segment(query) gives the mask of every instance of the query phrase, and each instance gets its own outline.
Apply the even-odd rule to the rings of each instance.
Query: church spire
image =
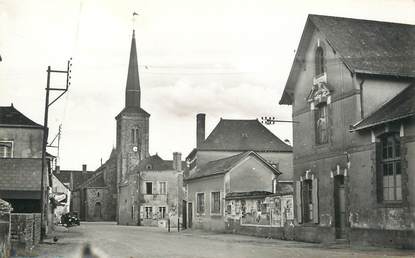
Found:
[[[126,99],[125,106],[128,107],[140,107],[140,101],[141,95],[139,78],[138,67],[137,55],[135,35],[135,30],[133,30],[132,40],[131,45],[130,55],[128,71],[126,89]]]

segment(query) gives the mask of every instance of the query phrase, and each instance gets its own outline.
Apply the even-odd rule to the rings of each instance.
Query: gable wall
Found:
[[[293,163],[292,162],[293,153],[289,152],[257,152],[261,157],[270,162],[277,163],[279,164],[279,169],[283,174],[278,178],[281,180],[292,180]],[[211,161],[220,159],[228,157],[242,153],[238,151],[197,151],[197,163],[199,166]]]
[[[269,167],[266,166],[261,162],[254,157],[250,156],[241,163],[228,172],[230,181],[230,192],[240,192],[261,191],[265,191],[272,192],[272,181],[275,176]]]
[[[0,141],[13,141],[13,158],[41,158],[42,152],[43,129],[16,128],[8,128],[2,127],[0,130]]]

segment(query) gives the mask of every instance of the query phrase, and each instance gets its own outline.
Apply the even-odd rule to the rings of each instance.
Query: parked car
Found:
[[[65,227],[69,227],[77,225],[80,225],[80,220],[77,214],[78,213],[71,212],[69,213],[63,214],[61,217],[61,224],[65,226]]]

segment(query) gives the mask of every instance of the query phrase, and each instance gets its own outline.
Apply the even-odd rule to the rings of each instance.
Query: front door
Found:
[[[335,221],[336,235],[336,239],[346,239],[346,210],[345,191],[344,176],[342,175],[338,175],[340,176],[335,176],[334,184],[335,188],[335,194],[334,192],[335,202]]]
[[[192,204],[190,201],[188,204],[188,227],[191,228],[192,228],[192,210],[193,212],[192,208]]]
[[[182,206],[182,225],[183,229],[186,229],[187,225],[187,203],[184,199],[183,201]]]

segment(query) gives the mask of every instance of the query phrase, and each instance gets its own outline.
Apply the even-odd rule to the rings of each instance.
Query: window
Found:
[[[159,207],[159,217],[160,219],[164,219],[166,214],[166,207]]]
[[[315,55],[315,75],[316,77],[324,73],[325,72],[324,67],[324,52],[322,47],[318,47],[316,50]]]
[[[315,122],[316,142],[318,144],[324,144],[328,142],[327,127],[327,104],[325,103],[321,103],[316,107],[315,114]]]
[[[97,197],[101,196],[100,195],[99,191],[98,193],[97,191]]]
[[[204,193],[197,193],[197,213],[200,214],[204,214],[205,210],[204,199]]]
[[[139,130],[138,128],[132,128],[131,131],[131,139],[132,143],[138,145],[139,141],[140,141],[140,137]]]
[[[216,214],[220,214],[221,211],[220,206],[220,192],[212,192],[211,195],[211,213]]]
[[[400,138],[398,133],[393,133],[381,137],[381,158],[380,162],[381,176],[382,180],[381,181],[382,197],[384,202],[398,201],[402,201],[402,177],[400,153]]]
[[[146,194],[151,194],[149,195],[153,194],[152,187],[152,182],[146,182]]]
[[[0,158],[11,158],[12,156],[13,142],[11,141],[0,141]]]
[[[313,220],[313,203],[312,180],[304,180],[302,185],[302,189],[303,209],[303,214],[304,222],[309,222]]]
[[[152,217],[152,207],[145,207],[145,218],[147,219],[151,219]]]
[[[167,194],[167,182],[159,182],[159,194]]]

